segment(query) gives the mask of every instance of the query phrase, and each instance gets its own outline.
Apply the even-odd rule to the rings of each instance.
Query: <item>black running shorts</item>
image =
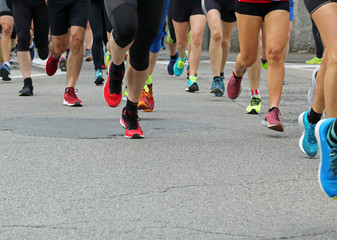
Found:
[[[289,12],[289,2],[287,1],[277,1],[270,3],[253,3],[241,2],[237,1],[236,3],[235,10],[237,13],[245,15],[249,15],[258,16],[263,18],[269,13],[276,10],[284,10]]]
[[[51,31],[51,34],[56,36],[58,35],[62,35],[66,34],[71,26],[78,26],[86,28],[89,15],[90,0],[48,0],[48,12]]]
[[[12,16],[12,0],[0,0],[0,17],[3,16]]]
[[[235,10],[235,4],[236,0],[201,0],[203,10],[205,15],[207,14],[207,12],[213,9],[217,10],[220,12],[221,16],[221,20],[225,22],[234,22],[236,21]]]
[[[177,22],[188,22],[190,18],[190,16],[195,15],[204,15],[204,14],[201,7],[201,1],[199,0],[171,0],[171,6],[170,6],[172,15],[172,19]]]
[[[310,14],[310,15],[322,6],[329,3],[333,2],[337,2],[337,0],[304,0],[304,3],[307,9]]]

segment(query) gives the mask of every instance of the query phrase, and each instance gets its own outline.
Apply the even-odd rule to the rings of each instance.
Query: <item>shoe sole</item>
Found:
[[[252,111],[246,111],[246,114],[258,115],[260,113],[254,109],[250,110]]]
[[[75,102],[74,104],[70,104],[66,101],[64,99],[63,104],[63,105],[71,107],[82,107],[82,104],[79,102]]]
[[[215,88],[211,90],[210,93],[223,93],[223,90],[219,88]]]
[[[186,91],[191,92],[199,91],[199,87],[194,83],[192,85],[186,88]]]
[[[323,155],[321,145],[321,141],[319,133],[319,128],[320,130],[321,124],[326,120],[322,120],[318,122],[315,128],[315,134],[319,148],[320,153],[321,157]],[[337,199],[337,195],[336,197],[331,197],[326,194],[321,183],[321,172],[322,164],[322,160],[320,159],[319,167],[318,172],[318,181],[321,188],[321,189],[325,195],[326,195],[330,198],[333,199]]]
[[[146,112],[152,112],[152,109],[147,104],[143,103],[139,103],[137,107],[137,110],[142,110]]]
[[[280,132],[284,132],[284,128],[282,124],[281,123],[279,124],[274,124],[270,125],[266,120],[264,120],[260,123],[265,126],[269,129]]]
[[[32,96],[35,94],[31,93],[19,93],[18,96]]]
[[[126,136],[125,134],[125,138],[130,139],[140,139],[144,138],[144,135],[135,134],[132,136]],[[126,129],[126,127],[123,122],[121,118],[120,121],[120,123],[123,128]]]
[[[104,83],[104,79],[101,77],[99,77],[93,82],[97,85],[102,85]]]

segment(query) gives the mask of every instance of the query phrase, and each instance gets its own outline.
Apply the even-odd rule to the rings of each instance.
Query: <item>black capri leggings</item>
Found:
[[[143,71],[147,69],[149,64],[149,53],[151,45],[157,34],[158,33],[165,0],[121,0],[117,1],[113,0],[105,0],[107,15],[112,25],[114,40],[119,47],[124,48],[134,41],[129,51],[130,59],[130,63],[135,70],[139,71]]]
[[[17,51],[29,51],[31,22],[33,19],[34,27],[34,40],[36,48],[43,48],[48,46],[48,42],[49,26],[47,8],[45,1],[27,0],[12,0],[12,4],[13,14],[17,35],[18,40],[17,47]]]
[[[103,0],[91,0],[90,10],[89,17],[89,21],[92,31],[93,35],[92,50],[93,60],[95,68],[95,70],[101,69],[101,67],[103,64],[103,55],[104,57],[103,48],[103,43],[107,44],[107,32],[109,28],[108,26],[110,25],[109,21],[106,16],[106,13]]]

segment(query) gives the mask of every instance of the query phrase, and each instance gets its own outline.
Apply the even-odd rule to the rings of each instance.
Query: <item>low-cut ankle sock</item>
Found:
[[[32,86],[32,79],[30,78],[25,78],[24,81],[24,86]]]
[[[269,109],[269,113],[270,112],[276,109],[280,109],[277,107],[273,107]]]
[[[125,109],[131,111],[137,111],[137,108],[138,102],[136,103],[132,102],[128,99],[127,98],[127,102],[125,108]]]
[[[333,148],[337,148],[337,125],[336,121],[337,121],[336,119],[330,126],[328,130],[327,137],[328,144]]]
[[[311,109],[308,115],[308,122],[312,125],[317,124],[320,120],[322,116],[322,115],[323,114],[317,113],[311,108]]]
[[[172,60],[176,60],[178,57],[178,53],[174,54],[176,55],[170,56],[171,61]]]

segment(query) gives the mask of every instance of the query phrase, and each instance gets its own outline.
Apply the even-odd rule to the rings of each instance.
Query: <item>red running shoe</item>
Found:
[[[284,130],[283,125],[280,121],[279,119],[279,115],[281,114],[278,108],[275,108],[267,114],[266,118],[260,123],[270,129],[281,132],[285,131]]]
[[[78,99],[78,98],[75,93],[77,90],[76,88],[76,90],[72,87],[66,88],[66,91],[65,91],[63,104],[67,106],[76,106],[81,107],[82,105],[82,101]]]
[[[139,101],[137,107],[138,110],[142,110],[146,112],[152,112],[154,108],[154,101],[152,88],[152,84],[147,85],[149,92],[146,92],[144,88],[143,91]]]
[[[128,138],[134,138],[132,139],[140,138],[144,138],[143,132],[138,122],[141,119],[139,119],[137,110],[135,111],[126,110],[124,107],[123,110],[122,116],[120,120],[120,122],[122,126],[125,130],[125,137]]]
[[[121,101],[122,97],[122,82],[125,70],[124,61],[121,66],[117,66],[112,63],[112,61],[110,61],[108,72],[108,77],[104,85],[103,92],[104,99],[107,105],[111,107],[117,107]]]
[[[230,99],[235,99],[240,95],[241,91],[241,84],[243,76],[241,77],[235,77],[233,71],[232,75],[229,80],[227,84],[227,94]],[[243,75],[245,72],[244,70]]]
[[[51,54],[47,60],[46,65],[46,72],[48,76],[53,76],[56,72],[58,68],[59,58],[56,58]]]

